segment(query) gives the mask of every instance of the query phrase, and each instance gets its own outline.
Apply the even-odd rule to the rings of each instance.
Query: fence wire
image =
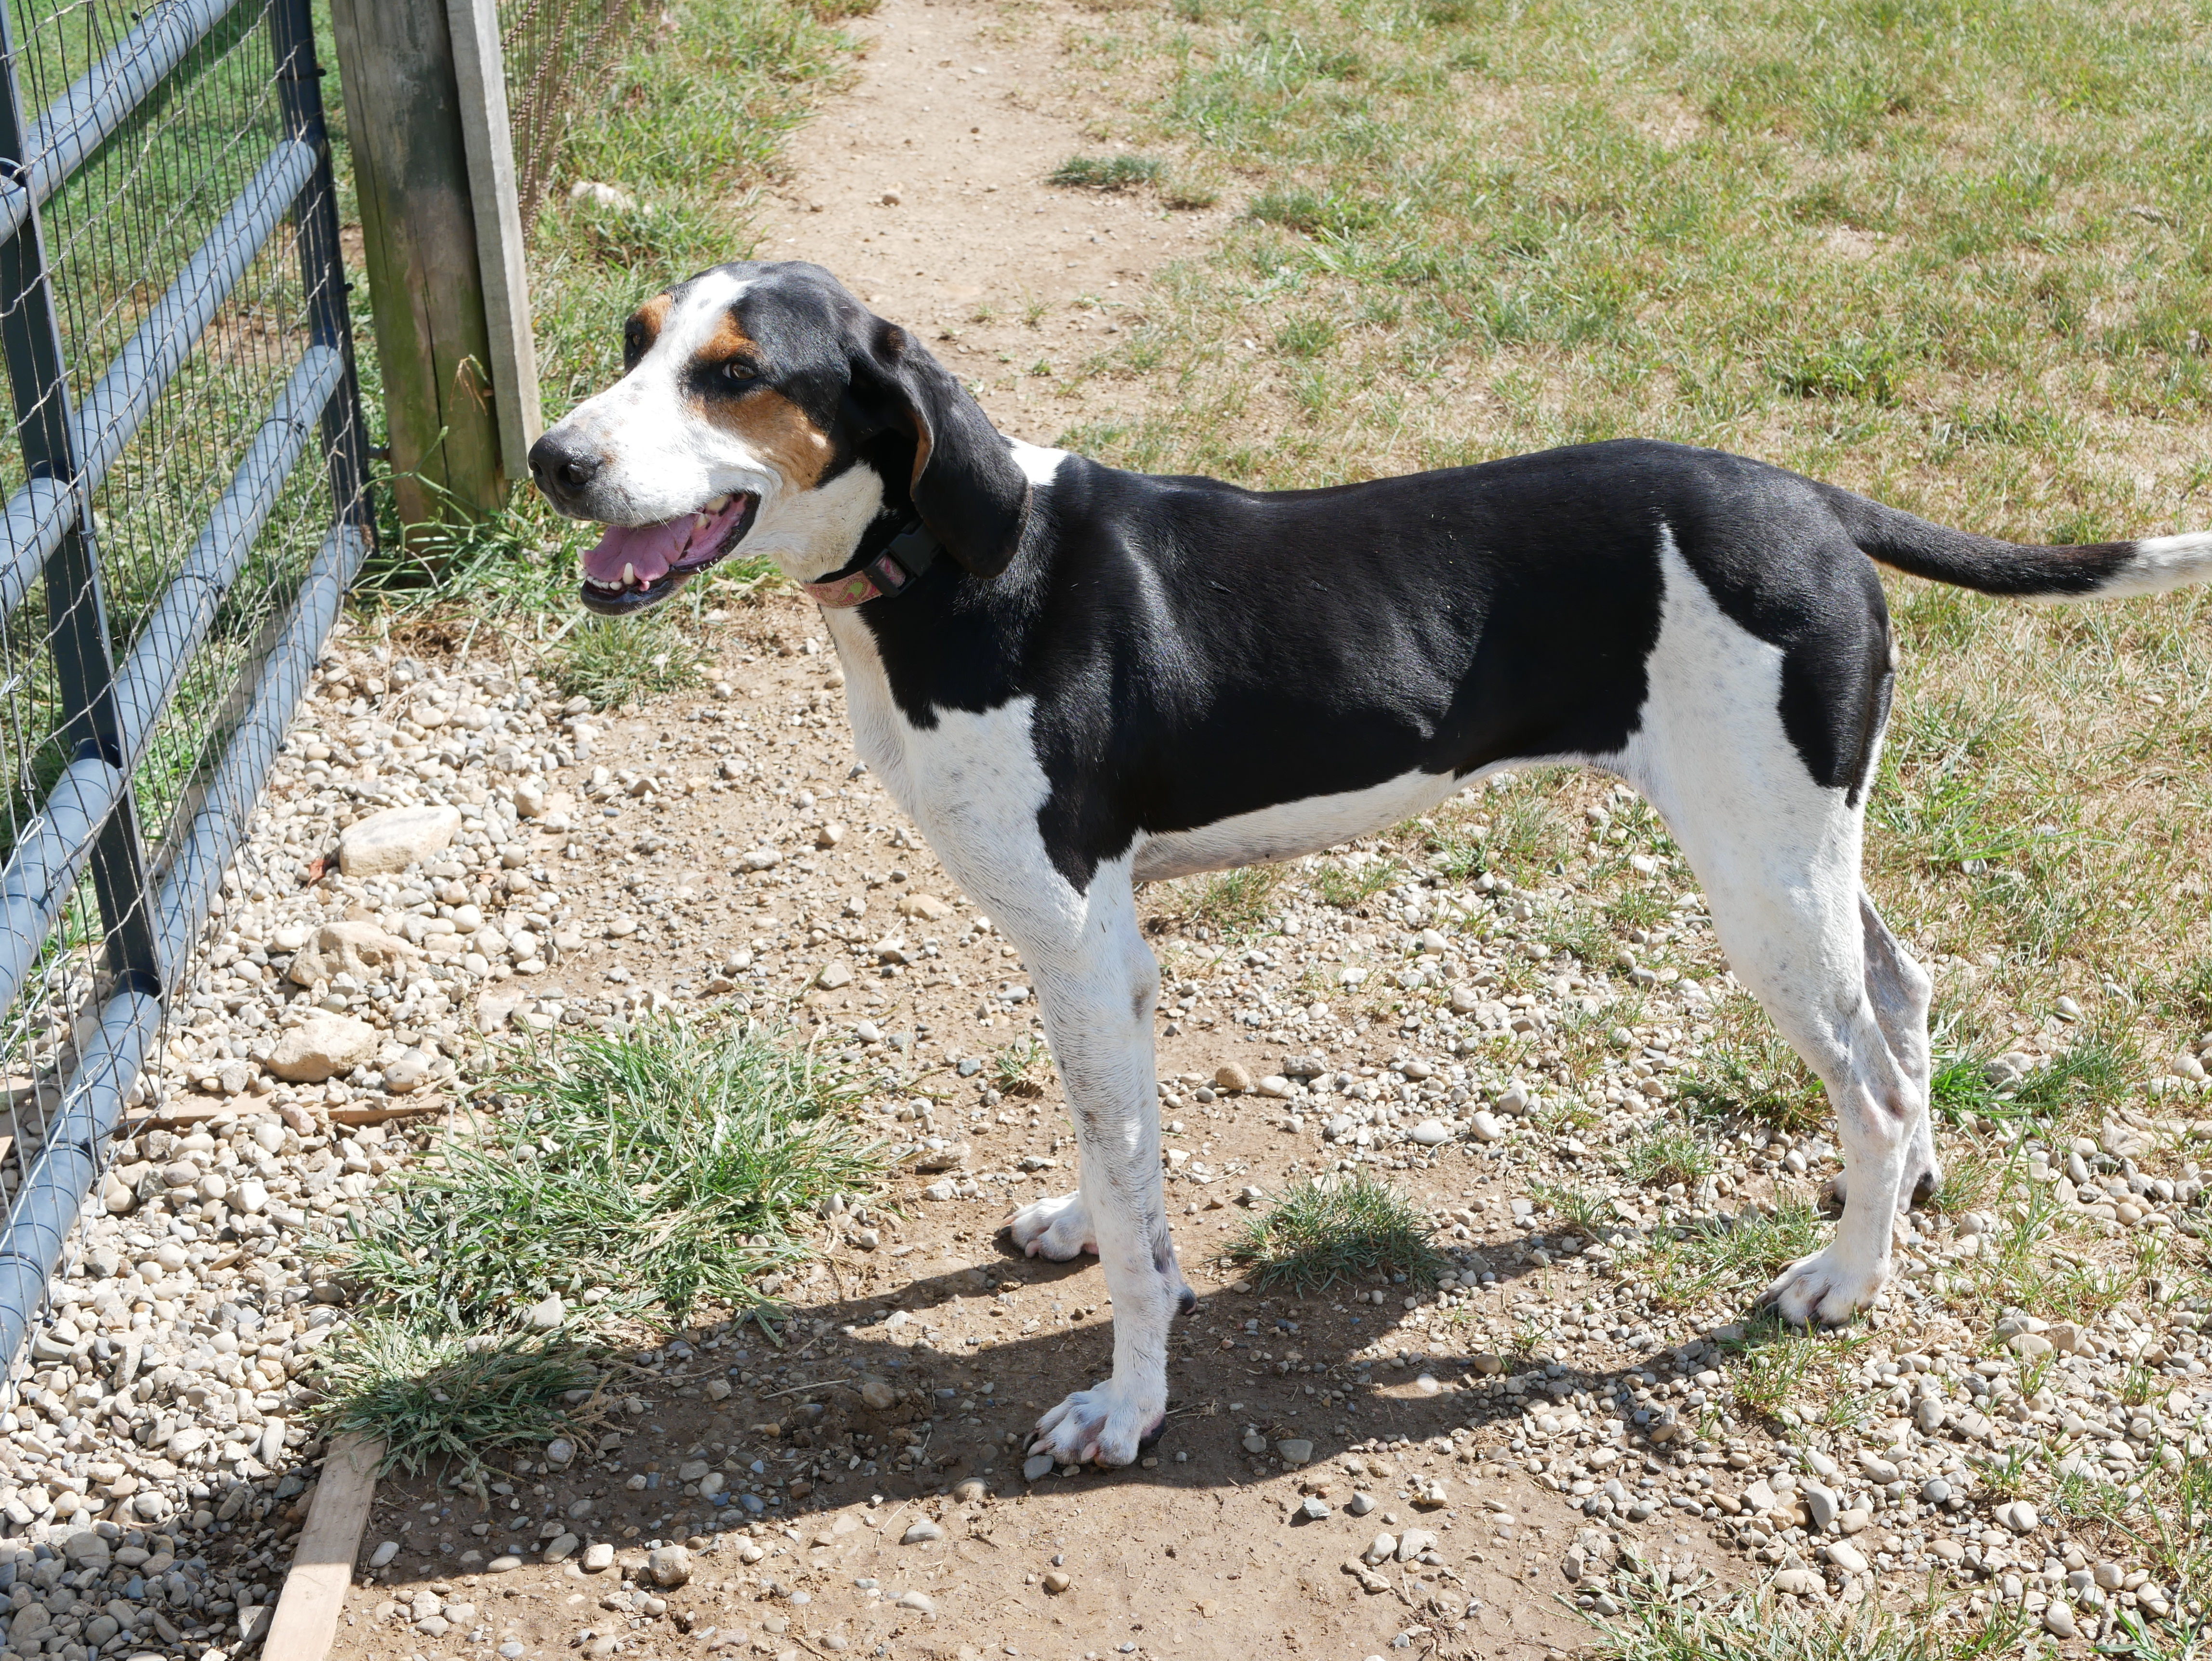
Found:
[[[143,1103],[162,1053],[236,1046],[255,1006],[231,1013],[220,994],[183,995],[194,945],[259,788],[267,757],[369,532],[334,198],[319,119],[308,0],[5,0],[9,48],[0,98],[0,333],[13,401],[0,434],[0,1179],[8,1215],[0,1245],[0,1362],[12,1355],[128,1104]],[[255,1219],[159,1211],[125,1239],[148,1254],[173,1237],[201,1254],[253,1244]]]
[[[501,0],[498,10],[522,225],[527,233],[559,163],[560,153],[577,103],[600,94],[605,76],[623,52],[630,28],[643,9],[639,0]]]

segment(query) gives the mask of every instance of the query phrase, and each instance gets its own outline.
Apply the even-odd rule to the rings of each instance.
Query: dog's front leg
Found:
[[[1158,985],[1157,965],[1137,926],[1127,871],[1102,867],[1085,897],[1081,927],[1060,940],[1020,941],[1036,977],[1043,1019],[1079,1141],[1081,1196],[1113,1303],[1115,1354],[1112,1378],[1071,1395],[1041,1417],[1032,1450],[1063,1463],[1127,1464],[1158,1434],[1165,1417],[1168,1333],[1175,1315],[1195,1302],[1176,1262],[1165,1214],[1152,1026]]]

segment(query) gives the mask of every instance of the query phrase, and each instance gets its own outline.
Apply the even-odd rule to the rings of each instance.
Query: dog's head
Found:
[[[739,262],[715,268],[646,301],[624,324],[623,379],[570,411],[531,448],[534,482],[562,513],[610,527],[584,560],[583,603],[609,614],[643,610],[738,549],[773,556],[793,578],[819,577],[848,561],[872,523],[916,514],[961,565],[981,577],[1002,570],[1018,546],[1030,488],[1006,442],[957,380],[903,330],[870,313],[825,270],[811,264]]]

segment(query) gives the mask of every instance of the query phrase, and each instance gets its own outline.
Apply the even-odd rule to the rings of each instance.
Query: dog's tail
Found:
[[[2212,532],[2199,532],[2118,542],[2056,546],[2018,544],[1948,528],[1834,486],[1817,485],[1827,507],[1862,551],[1882,563],[1915,575],[1991,594],[2069,599],[2148,594],[2212,581]]]

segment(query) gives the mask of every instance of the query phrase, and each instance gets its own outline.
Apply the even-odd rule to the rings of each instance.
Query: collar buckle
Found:
[[[910,524],[879,553],[862,562],[852,570],[801,585],[806,593],[825,609],[848,609],[879,598],[894,597],[908,590],[935,562],[943,547],[919,521]]]

